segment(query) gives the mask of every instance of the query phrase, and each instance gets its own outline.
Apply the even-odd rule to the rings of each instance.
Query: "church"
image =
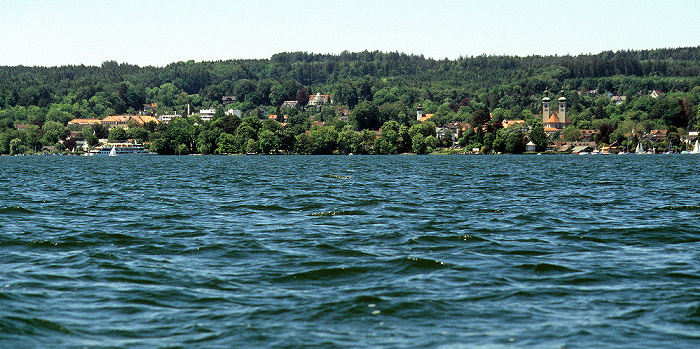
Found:
[[[571,125],[571,121],[566,114],[567,100],[564,96],[564,91],[562,90],[558,99],[558,113],[551,112],[551,99],[549,96],[549,91],[545,90],[545,95],[542,100],[542,114],[543,126],[546,133],[550,135]]]

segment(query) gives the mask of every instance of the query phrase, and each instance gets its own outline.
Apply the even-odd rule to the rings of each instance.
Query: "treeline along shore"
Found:
[[[679,152],[691,149],[700,125],[700,47],[608,52],[572,56],[481,56],[439,60],[395,52],[344,52],[338,55],[297,52],[276,54],[269,59],[171,63],[165,67],[139,66],[108,61],[99,66],[28,67],[0,66],[0,154],[33,154],[45,152],[83,153],[105,141],[142,143],[158,154],[375,154],[428,153],[441,150],[474,153],[568,152],[583,145],[595,150],[630,152],[639,144],[656,151]]]

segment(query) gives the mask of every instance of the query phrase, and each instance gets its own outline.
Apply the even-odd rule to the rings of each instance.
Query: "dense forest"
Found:
[[[298,52],[277,54],[268,59],[173,63],[163,67],[139,66],[108,61],[99,66],[21,67],[0,66],[0,153],[34,152],[46,145],[71,148],[64,140],[69,133],[67,122],[75,118],[102,118],[111,115],[139,113],[145,103],[157,103],[156,114],[183,114],[182,120],[113,135],[103,128],[73,130],[113,139],[129,137],[151,144],[158,153],[215,153],[255,152],[316,153],[350,152],[369,153],[424,152],[442,145],[434,133],[416,124],[415,115],[419,104],[434,117],[429,121],[438,126],[456,121],[485,127],[457,135],[462,146],[485,147],[486,151],[522,152],[520,144],[507,147],[506,138],[526,140],[528,133],[500,130],[497,125],[504,119],[525,119],[538,133],[542,123],[538,115],[544,90],[562,91],[569,102],[572,126],[553,137],[575,140],[581,136],[577,130],[595,130],[598,143],[627,145],[651,129],[669,130],[667,145],[679,150],[684,146],[675,138],[698,128],[700,97],[700,47],[608,52],[574,56],[481,56],[439,60],[395,52],[344,52],[338,55]],[[297,100],[303,105],[316,93],[331,95],[333,105],[319,108],[280,109],[284,101]],[[206,108],[219,109],[215,120],[207,123],[185,114],[188,104],[193,111]],[[223,115],[221,101],[223,96],[235,96],[237,102],[226,107],[244,111],[243,118]],[[284,125],[268,118],[269,114],[289,116]],[[342,135],[352,138],[349,145],[339,143]],[[626,97],[624,103],[610,99],[612,95]],[[663,91],[662,97],[652,98],[650,91]],[[337,118],[344,113],[350,113],[348,123]],[[413,139],[418,133],[424,137],[425,144]],[[16,130],[17,123],[30,125],[20,130]]]

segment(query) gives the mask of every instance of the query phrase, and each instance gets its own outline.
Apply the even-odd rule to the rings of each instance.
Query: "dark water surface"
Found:
[[[653,348],[697,348],[700,338],[700,157],[689,155],[627,156],[323,156],[133,157],[0,157],[0,348],[220,348],[243,347],[298,348]]]

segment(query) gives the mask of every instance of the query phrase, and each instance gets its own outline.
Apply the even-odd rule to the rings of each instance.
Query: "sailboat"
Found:
[[[694,149],[690,152],[693,154],[699,154],[700,152],[700,140],[696,140],[694,147]]]
[[[116,146],[112,146],[112,147],[108,156],[117,156],[116,151]]]
[[[639,142],[635,150],[635,154],[644,154],[645,152],[641,143],[642,142]]]

